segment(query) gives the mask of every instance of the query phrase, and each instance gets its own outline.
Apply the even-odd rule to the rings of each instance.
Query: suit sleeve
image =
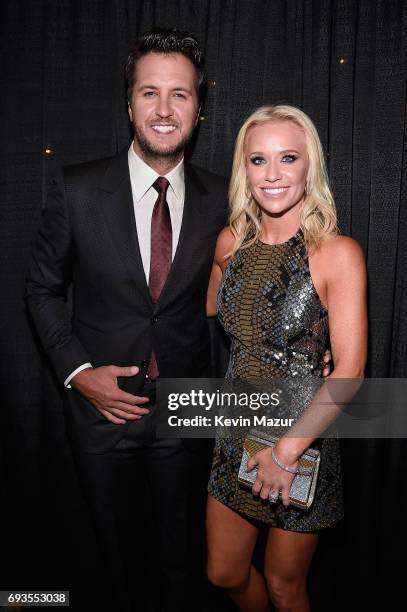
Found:
[[[73,332],[70,311],[67,301],[68,288],[72,280],[75,260],[74,248],[67,209],[63,179],[59,177],[53,180],[42,215],[40,227],[34,246],[30,265],[26,276],[25,297],[27,306],[45,350],[49,357],[59,379],[63,383],[69,375],[80,365],[91,361],[90,356]]]

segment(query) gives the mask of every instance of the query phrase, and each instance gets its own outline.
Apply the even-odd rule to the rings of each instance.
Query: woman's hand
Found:
[[[257,478],[252,488],[253,495],[259,495],[264,500],[269,499],[270,492],[274,493],[281,492],[281,497],[283,505],[287,507],[290,504],[289,493],[294,474],[280,468],[273,460],[272,455],[271,448],[266,448],[252,456],[248,462],[247,467],[249,472],[256,466],[258,466]],[[298,464],[297,460],[286,463],[284,457],[279,455],[276,447],[275,452],[279,460],[290,469],[295,470]]]

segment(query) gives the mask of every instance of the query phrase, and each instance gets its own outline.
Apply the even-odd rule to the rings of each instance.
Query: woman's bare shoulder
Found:
[[[362,248],[356,240],[350,237],[341,235],[333,235],[335,236],[330,236],[323,240],[319,248],[320,256],[332,258],[332,262],[334,265],[337,258],[342,261],[351,259],[364,260],[364,256]]]
[[[323,240],[318,250],[318,256],[323,264],[326,264],[327,268],[334,274],[344,274],[365,267],[365,260],[363,250],[357,241],[351,237],[339,235],[330,236]]]
[[[215,255],[215,260],[219,265],[224,264],[226,255],[231,252],[235,242],[235,238],[230,228],[226,226],[220,233],[217,239]]]

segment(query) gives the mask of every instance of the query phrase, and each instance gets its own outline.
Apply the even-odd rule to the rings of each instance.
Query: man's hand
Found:
[[[324,378],[329,376],[331,373],[331,364],[332,356],[331,351],[327,350],[324,354],[324,363],[325,365],[322,373]]]
[[[121,367],[111,365],[85,369],[74,376],[70,383],[72,387],[80,393],[93,404],[106,419],[116,424],[123,424],[128,420],[138,420],[145,414],[150,413],[147,408],[140,407],[140,405],[148,403],[149,398],[136,396],[121,390],[118,386],[117,377],[130,377],[136,375],[139,371],[138,366]]]

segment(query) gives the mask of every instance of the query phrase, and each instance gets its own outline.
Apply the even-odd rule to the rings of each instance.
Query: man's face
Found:
[[[199,107],[196,86],[196,71],[191,61],[180,53],[166,54],[151,52],[139,59],[136,64],[136,71],[132,96],[129,106],[129,115],[134,127],[134,148],[136,153],[150,165],[155,161],[172,161],[176,163],[182,157],[185,146],[190,139],[198,119]]]

